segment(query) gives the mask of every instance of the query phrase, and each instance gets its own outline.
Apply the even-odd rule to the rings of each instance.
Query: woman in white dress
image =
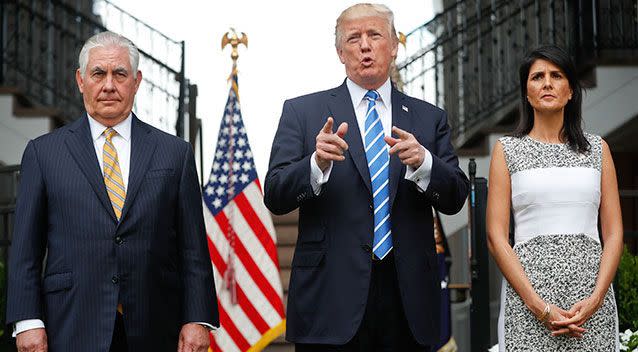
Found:
[[[600,137],[583,132],[581,115],[582,91],[569,55],[557,46],[543,46],[527,55],[519,70],[522,106],[521,123],[513,135],[499,139],[494,148],[490,167],[487,215],[488,246],[504,276],[499,323],[499,351],[618,351],[617,312],[611,284],[618,265],[622,249],[622,224],[615,168],[608,146]],[[515,239],[513,249],[508,239],[510,210],[514,213]],[[599,214],[601,234],[597,231]]]

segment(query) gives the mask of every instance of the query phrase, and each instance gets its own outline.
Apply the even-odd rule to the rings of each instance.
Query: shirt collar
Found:
[[[117,133],[121,137],[125,140],[129,142],[131,134],[132,118],[132,113],[129,113],[128,117],[116,125],[112,127]],[[107,127],[98,122],[87,113],[92,139],[94,142],[100,137],[101,137],[104,131]]]
[[[346,78],[346,84],[348,89],[352,100],[352,103],[355,108],[362,102],[368,90],[354,83],[350,78]],[[375,90],[379,93],[379,100],[390,110],[391,104],[391,81],[389,77],[382,86]]]

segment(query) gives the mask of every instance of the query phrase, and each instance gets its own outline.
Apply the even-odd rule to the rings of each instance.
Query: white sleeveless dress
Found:
[[[515,242],[514,249],[535,291],[547,302],[567,310],[575,303],[591,295],[594,289],[602,253],[597,224],[600,201],[602,152],[601,137],[589,134],[584,134],[591,145],[590,151],[584,154],[576,153],[566,144],[547,144],[526,136],[521,138],[505,137],[499,139],[504,149],[506,162],[511,178],[511,199],[515,225]],[[583,326],[587,330],[582,339],[565,336],[552,337],[548,330],[526,307],[519,296],[507,282],[503,281],[498,329],[499,351],[619,351],[617,312],[612,287],[606,294],[603,305]]]

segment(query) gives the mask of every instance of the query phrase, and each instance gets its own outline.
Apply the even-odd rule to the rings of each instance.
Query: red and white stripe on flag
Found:
[[[231,352],[238,351],[260,351],[285,330],[285,317],[283,305],[283,292],[279,272],[275,232],[271,217],[263,202],[263,195],[258,179],[240,110],[237,91],[237,77],[233,73],[232,84],[221,125],[214,159],[209,180],[203,187],[204,216],[208,240],[208,247],[214,273],[220,317],[220,328],[211,334],[211,347],[213,351]]]

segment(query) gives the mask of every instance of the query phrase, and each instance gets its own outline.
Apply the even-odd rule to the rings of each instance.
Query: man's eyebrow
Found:
[[[123,73],[127,74],[128,72],[128,70],[124,67],[118,67],[113,70],[116,73]]]
[[[99,66],[94,66],[96,67],[91,68],[90,72],[94,73],[103,72],[104,72],[104,69],[103,68]]]

